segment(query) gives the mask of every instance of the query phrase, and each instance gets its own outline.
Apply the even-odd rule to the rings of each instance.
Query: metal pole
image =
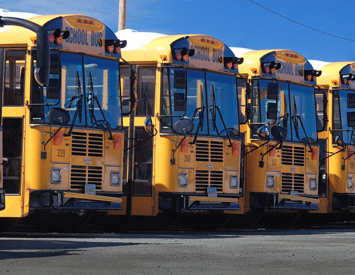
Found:
[[[119,0],[119,13],[118,26],[118,30],[122,30],[126,28],[126,12],[127,0]]]

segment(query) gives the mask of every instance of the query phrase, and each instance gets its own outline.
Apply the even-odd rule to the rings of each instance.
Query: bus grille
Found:
[[[215,141],[208,141],[198,140],[200,141],[196,141],[196,161],[211,162],[223,162],[223,142]]]
[[[73,132],[72,135],[72,155],[81,156],[98,157],[102,157],[103,155],[103,145],[104,143],[103,134],[90,133],[80,132]]]
[[[83,192],[85,188],[85,183],[91,184],[95,184],[96,186],[96,190],[101,190],[102,188],[102,167],[90,166],[85,166],[73,165],[72,167],[71,165],[70,182],[70,190],[75,191],[79,191]]]
[[[223,191],[223,171],[200,170],[197,170],[196,173],[196,192],[201,192],[206,193],[207,191],[207,187],[216,187],[217,191],[217,193],[222,193]]]
[[[304,174],[288,173],[282,173],[282,192],[290,194],[289,193],[292,191],[296,191],[300,194],[303,194],[304,192]]]
[[[305,165],[305,152],[304,147],[300,147],[294,146],[296,147],[290,146],[285,145],[283,146],[282,147],[282,165],[286,165],[303,166]]]

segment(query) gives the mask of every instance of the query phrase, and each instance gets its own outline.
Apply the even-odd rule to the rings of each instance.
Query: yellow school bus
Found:
[[[105,209],[121,209],[124,134],[122,128],[121,104],[119,71],[120,49],[125,46],[125,41],[119,41],[113,32],[99,20],[83,15],[49,15],[26,18],[19,26],[16,20],[1,18],[8,25],[0,31],[0,73],[2,80],[0,87],[2,98],[3,153],[4,167],[3,177],[6,207],[0,214],[0,224],[3,230],[18,219],[29,215],[42,227],[47,230],[62,231],[74,230],[85,222],[93,211]]]
[[[313,68],[306,58],[296,52],[289,50],[258,50],[243,54],[244,62],[239,67],[239,73],[248,79],[249,85],[245,91],[245,95],[240,97],[245,103],[244,113],[247,123],[241,126],[241,131],[245,133],[245,188],[248,211],[254,213],[276,212],[283,213],[314,210],[318,209],[319,200],[318,195],[319,188],[318,177],[319,155],[319,145],[317,139],[317,127],[314,91],[316,83],[316,78],[320,73]]]
[[[317,112],[319,119],[320,130],[319,135],[319,142],[321,146],[320,167],[320,208],[318,213],[352,213],[355,207],[355,191],[354,187],[355,161],[354,157],[355,151],[355,84],[355,62],[334,62],[321,67],[322,75],[316,80],[319,87],[316,91],[317,105]]]
[[[157,38],[143,44],[142,40],[138,39],[141,45],[134,47],[134,40],[126,37],[129,48],[122,50],[122,57],[126,63],[126,69],[122,66],[121,74],[123,87],[123,96],[132,100],[124,100],[124,108],[129,109],[129,104],[133,105],[133,111],[124,118],[124,126],[127,130],[128,143],[127,148],[127,176],[124,181],[123,210],[118,213],[129,217],[168,217],[178,214],[188,217],[190,225],[203,227],[221,222],[224,213],[244,213],[244,208],[241,154],[242,139],[240,135],[238,118],[239,114],[237,92],[237,82],[238,66],[241,62],[224,43],[213,37],[205,35],[170,35]]]

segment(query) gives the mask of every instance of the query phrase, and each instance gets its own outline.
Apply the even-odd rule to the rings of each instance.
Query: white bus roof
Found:
[[[164,36],[166,36],[165,34],[150,32],[139,32],[135,30],[129,29],[125,29],[115,33],[118,39],[127,41],[127,46],[123,49],[124,51],[131,50],[135,50],[140,48],[147,44],[151,41],[157,38]]]
[[[26,19],[33,17],[39,16],[38,14],[23,12],[12,12],[6,9],[1,9],[0,7],[0,16],[7,17],[13,17],[17,18]],[[10,28],[11,26],[9,25],[7,25],[1,28],[0,26],[0,32],[4,31]]]
[[[252,49],[237,47],[230,47],[230,48],[236,57],[240,57],[244,54],[248,52],[255,51]]]

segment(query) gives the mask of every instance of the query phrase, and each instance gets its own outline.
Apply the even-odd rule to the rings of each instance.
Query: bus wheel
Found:
[[[0,218],[0,232],[5,232],[11,230],[11,228],[15,226],[19,220],[19,218]]]
[[[58,232],[62,233],[67,232],[75,232],[89,221],[92,211],[86,210],[79,210],[77,211],[37,211],[31,215],[31,217],[35,224],[42,229],[48,232]]]

